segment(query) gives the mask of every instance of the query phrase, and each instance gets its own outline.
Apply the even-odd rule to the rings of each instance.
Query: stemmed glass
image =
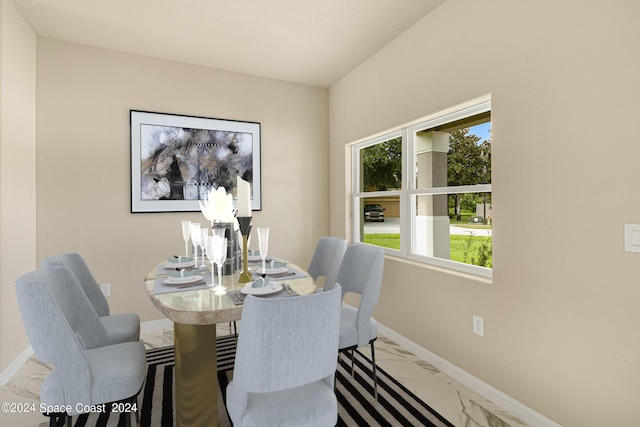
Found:
[[[226,293],[226,289],[222,284],[222,266],[226,260],[227,252],[227,239],[215,234],[208,239],[207,256],[212,264],[215,263],[218,271],[218,285],[214,289],[215,294],[219,295]],[[213,268],[212,270],[212,279],[213,277]]]
[[[268,246],[269,232],[270,228],[266,227],[267,228],[257,228],[259,244],[259,248],[260,256],[262,260],[262,270],[263,274],[266,274],[266,259],[268,251]]]
[[[215,277],[215,272],[214,265],[216,261],[217,254],[215,250],[215,247],[213,243],[213,239],[215,239],[215,235],[213,236],[208,236],[205,242],[205,251],[207,258],[209,261],[211,266],[212,284],[213,286],[215,283],[214,279]]]
[[[200,227],[200,223],[191,223],[190,226],[190,232],[192,243],[194,247],[194,258],[195,266],[199,265],[198,264],[198,247],[201,236]]]
[[[182,220],[181,222],[183,239],[185,243],[185,257],[188,257],[188,244],[190,237],[190,227],[191,221],[189,220]]]
[[[208,238],[209,237],[208,230],[207,228],[202,228],[200,229],[201,235],[199,242],[199,246],[201,247],[202,260],[202,264],[199,268],[205,268],[205,254]]]

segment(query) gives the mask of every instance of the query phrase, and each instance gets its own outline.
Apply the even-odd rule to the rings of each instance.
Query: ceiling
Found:
[[[119,51],[315,86],[329,87],[445,1],[441,0],[12,0],[37,35]]]

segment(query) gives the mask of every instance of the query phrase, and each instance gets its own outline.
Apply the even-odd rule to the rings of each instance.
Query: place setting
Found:
[[[214,285],[214,265],[218,267],[218,284],[214,289],[215,294],[224,294],[225,290],[222,284],[221,275],[221,268],[226,259],[227,243],[224,237],[225,229],[213,229],[210,236],[208,228],[201,228],[199,223],[185,220],[181,221],[183,237],[185,241],[185,248],[186,256],[170,256],[166,262],[158,266],[157,272],[158,276],[164,276],[157,278],[154,287],[154,294],[169,293],[184,290],[196,290],[209,288]],[[189,248],[188,243],[190,239],[193,245],[193,257],[188,255]],[[204,261],[209,260],[209,267]]]
[[[202,270],[196,266],[194,259],[190,257],[181,257],[173,256],[168,258],[166,263],[160,265],[157,272],[160,277],[156,278],[153,294],[158,294],[174,292],[182,290],[194,290],[207,288],[213,285],[211,275],[205,274],[208,270]]]
[[[252,295],[262,297],[286,297],[299,296],[304,294],[296,291],[294,289],[288,282],[283,282],[272,280],[268,277],[261,277],[254,281],[246,284],[241,290],[228,291],[228,294],[235,305],[240,305],[244,303],[244,298],[248,295]]]
[[[273,260],[264,267],[258,267],[253,270],[253,277],[256,279],[260,277],[266,277],[278,279],[282,278],[291,279],[306,277],[306,274],[288,265],[286,262]]]
[[[158,265],[157,272],[158,275],[168,275],[170,273],[182,270],[191,271],[196,271],[198,268],[195,262],[193,257],[187,256],[169,256],[165,263]]]
[[[197,274],[198,272],[194,270],[193,271],[181,270],[175,272],[171,272],[167,275],[170,276],[164,280],[164,284],[169,285],[173,285],[177,287],[182,287],[193,286],[199,284],[205,284],[205,280],[204,275]]]

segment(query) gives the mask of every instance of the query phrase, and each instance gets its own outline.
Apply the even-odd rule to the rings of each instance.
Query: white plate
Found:
[[[200,275],[192,275],[194,276],[180,277],[170,277],[164,280],[164,284],[171,285],[183,285],[195,283],[199,281],[202,281],[204,277]]]
[[[168,268],[177,269],[192,267],[195,266],[195,265],[194,261],[190,261],[188,262],[168,262],[164,265]]]
[[[248,255],[248,261],[250,262],[254,262],[261,261],[262,257],[261,259],[260,255]]]
[[[270,268],[266,267],[266,272],[263,272],[262,267],[258,267],[257,269],[257,273],[261,274],[265,274],[269,275],[270,274],[276,274],[285,273],[289,271],[288,267],[284,266],[286,267]]]
[[[259,295],[266,295],[274,293],[279,291],[282,289],[282,285],[276,282],[271,281],[267,285],[258,288],[254,288],[250,285],[254,282],[249,283],[248,285],[241,289],[242,294]]]

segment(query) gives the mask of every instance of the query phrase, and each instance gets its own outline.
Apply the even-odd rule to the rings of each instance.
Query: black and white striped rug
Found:
[[[371,361],[357,350],[355,356],[355,377],[351,377],[351,362],[350,355],[341,353],[336,376],[336,392],[339,408],[338,426],[423,426],[452,427],[454,426],[384,371],[378,367],[378,401],[374,398]],[[174,352],[172,347],[147,350],[148,374],[144,387],[138,399],[140,422],[141,427],[173,427],[175,408],[173,397]],[[229,335],[217,338],[218,374],[221,391],[218,408],[224,408],[223,396],[227,385],[232,378],[235,355],[235,338]],[[103,415],[100,419],[85,419],[81,416],[74,420],[74,426],[93,426],[124,425],[121,419],[119,424],[115,418]],[[226,411],[222,411],[219,422],[221,426],[230,425]]]

